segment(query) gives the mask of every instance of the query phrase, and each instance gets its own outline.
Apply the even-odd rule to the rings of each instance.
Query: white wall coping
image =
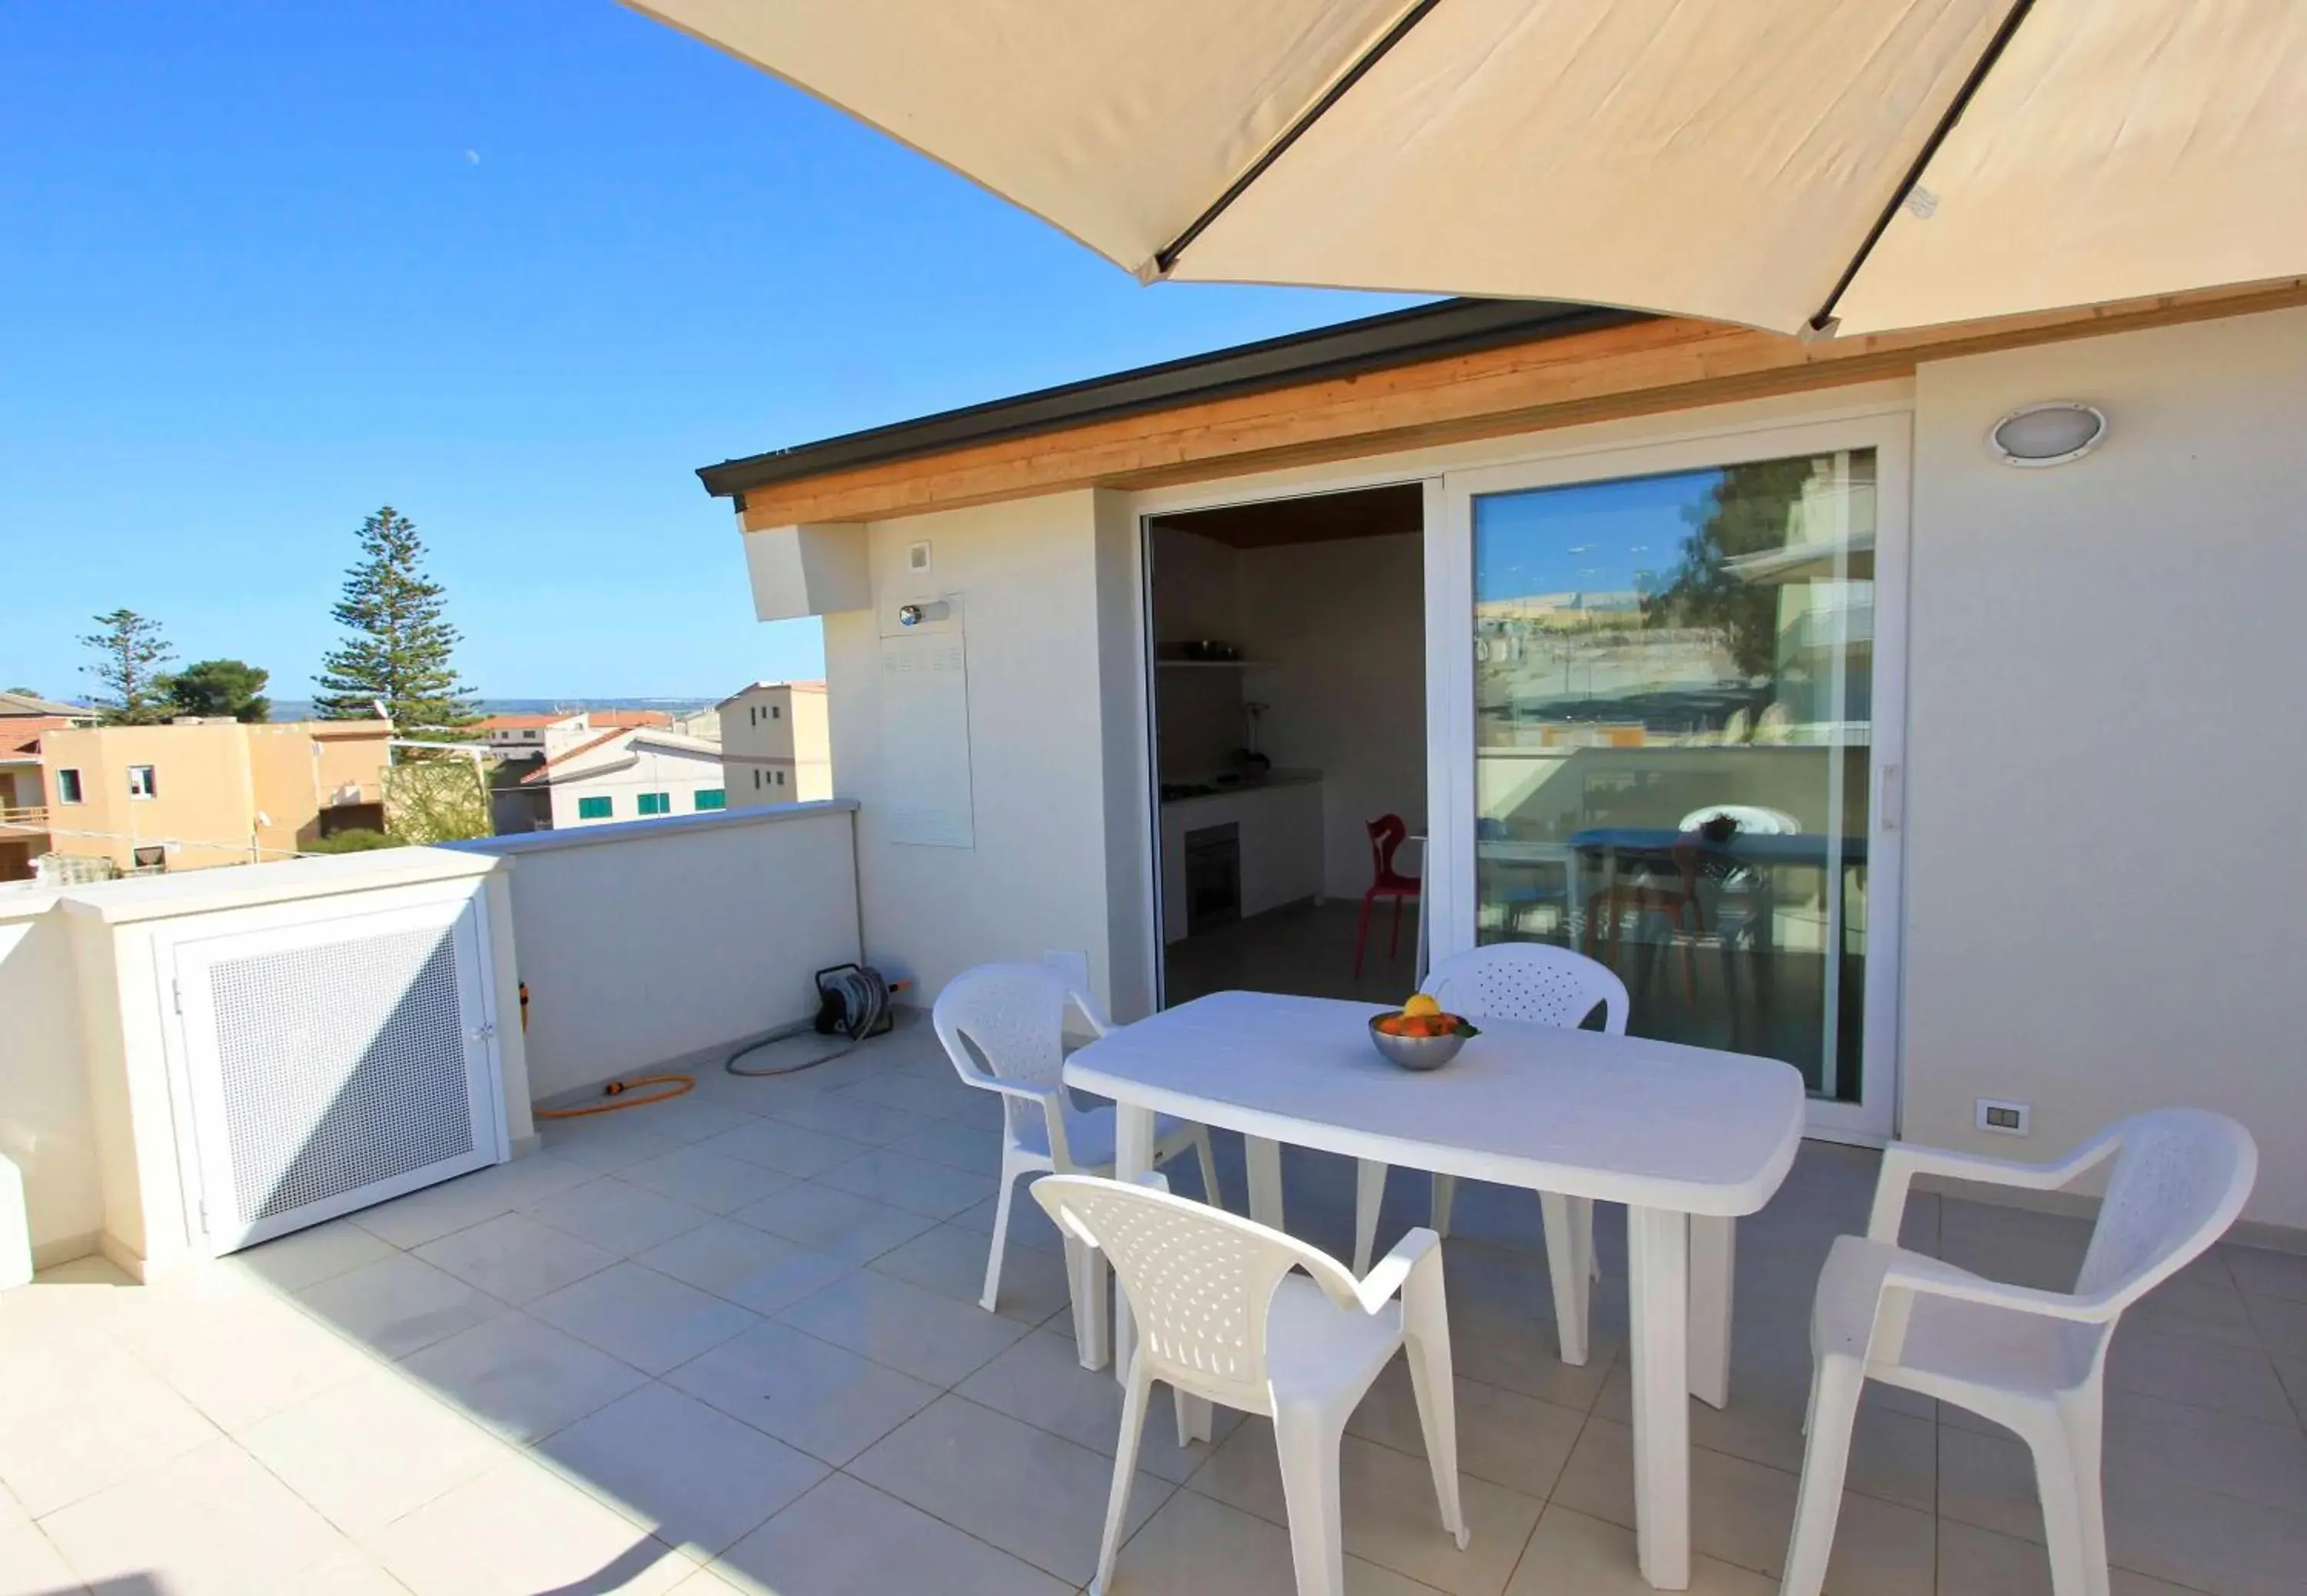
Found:
[[[656,817],[464,841],[440,845],[444,849],[497,858],[569,849],[641,841],[695,831],[707,831],[814,817],[828,814],[853,813],[861,807],[855,798],[836,798]]]
[[[409,846],[360,853],[218,867],[62,888],[55,893],[68,912],[92,916],[107,923],[124,923],[438,881],[483,877],[499,867],[497,860],[438,847]]]
[[[0,922],[39,917],[55,906],[60,895],[59,890],[26,883],[21,884],[26,890],[0,892]]]

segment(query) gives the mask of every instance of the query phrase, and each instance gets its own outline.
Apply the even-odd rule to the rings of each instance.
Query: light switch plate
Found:
[[[2029,1105],[2014,1101],[1986,1098],[1978,1098],[1976,1106],[1976,1123],[1978,1130],[2017,1137],[2025,1137],[2030,1134],[2031,1109]]]

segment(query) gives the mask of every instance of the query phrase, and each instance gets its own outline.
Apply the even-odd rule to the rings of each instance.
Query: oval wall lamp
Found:
[[[2104,440],[2108,426],[2106,415],[2094,405],[2076,401],[2056,401],[2025,405],[2001,417],[1988,431],[1986,441],[1990,453],[2001,463],[2019,468],[2042,468],[2070,463],[2092,452]]]

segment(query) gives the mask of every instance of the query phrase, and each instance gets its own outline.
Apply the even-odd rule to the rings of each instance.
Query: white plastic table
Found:
[[[1489,1020],[1447,1068],[1423,1075],[1399,1070],[1376,1054],[1366,1034],[1372,1004],[1227,991],[1204,997],[1117,1030],[1071,1056],[1066,1083],[1118,1104],[1116,1176],[1129,1181],[1149,1171],[1156,1113],[1241,1131],[1248,1142],[1250,1211],[1262,1224],[1282,1224],[1279,1148],[1283,1141],[1381,1163],[1627,1205],[1638,1550],[1642,1575],[1654,1588],[1681,1590],[1689,1585],[1688,1392],[1720,1406],[1727,1398],[1735,1218],[1767,1203],[1794,1160],[1804,1126],[1805,1090],[1797,1071],[1778,1061],[1599,1033]],[[1105,1339],[1107,1319],[1095,1303],[1081,1319],[1093,1342]],[[1130,1325],[1118,1315],[1116,1353],[1126,1367]],[[1084,1345],[1083,1362],[1102,1367],[1106,1347]],[[1103,1291],[1104,1269],[1087,1270]]]

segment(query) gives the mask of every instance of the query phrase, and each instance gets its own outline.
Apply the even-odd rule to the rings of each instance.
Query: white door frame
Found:
[[[1873,804],[1869,822],[1867,932],[1860,1102],[1811,1102],[1808,1126],[1811,1135],[1877,1144],[1895,1132],[1899,1089],[1902,839],[1900,789],[1904,769],[1908,526],[1911,499],[1911,416],[1904,407],[1878,407],[1830,418],[1752,425],[1599,448],[1592,445],[1534,455],[1514,463],[1451,470],[1427,481],[1426,570],[1429,825],[1426,873],[1430,943],[1437,960],[1473,946],[1475,933],[1472,499],[1480,495],[1706,468],[1809,454],[1872,448],[1877,454],[1877,499],[1872,701]]]

